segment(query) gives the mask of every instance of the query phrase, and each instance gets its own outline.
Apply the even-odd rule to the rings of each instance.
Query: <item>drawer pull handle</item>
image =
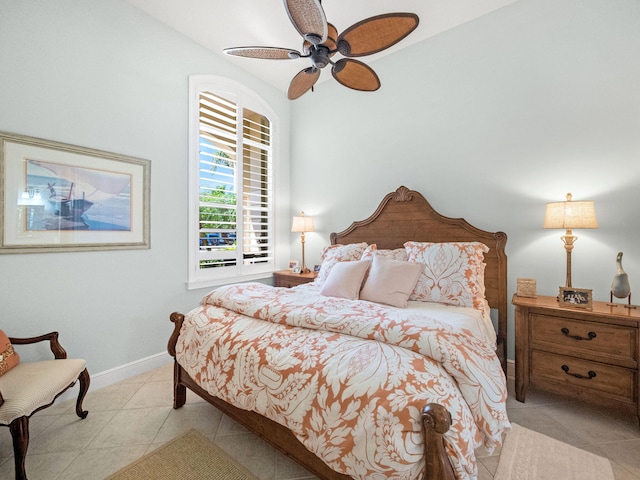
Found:
[[[565,365],[560,366],[564,372],[569,375],[576,377],[576,378],[589,380],[594,378],[595,376],[596,378],[596,372],[592,371],[593,370],[588,371],[587,376],[580,374],[574,373],[570,373],[569,370],[569,366]]]
[[[589,341],[597,337],[595,332],[589,332],[588,334],[588,338],[576,335],[570,335],[569,333],[569,329],[565,327],[561,329],[561,332],[566,336],[570,338],[572,338],[579,341],[586,340],[584,341]]]

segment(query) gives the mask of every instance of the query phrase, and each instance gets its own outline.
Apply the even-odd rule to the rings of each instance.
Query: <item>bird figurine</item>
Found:
[[[622,299],[627,298],[630,306],[631,302],[631,291],[627,273],[623,270],[622,263],[623,252],[618,252],[616,261],[617,271],[612,282],[610,294],[610,301],[613,302],[613,297]]]

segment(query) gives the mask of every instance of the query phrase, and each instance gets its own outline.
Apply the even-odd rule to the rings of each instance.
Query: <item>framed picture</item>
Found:
[[[150,222],[149,213],[150,191],[150,161],[72,145],[9,133],[0,132],[0,253],[33,253],[123,249],[150,249]]]
[[[293,273],[300,274],[301,272],[301,267],[297,265],[293,267]]]
[[[299,265],[299,264],[297,260],[290,260],[289,263],[289,269],[292,270]]]
[[[592,308],[592,289],[583,289],[568,287],[559,287],[559,305],[569,307],[575,307],[588,309]]]
[[[319,273],[321,268],[321,265],[319,264],[315,264],[313,270],[315,273]]]

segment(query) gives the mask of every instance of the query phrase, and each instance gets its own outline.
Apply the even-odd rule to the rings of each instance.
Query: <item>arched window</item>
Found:
[[[276,126],[275,113],[258,95],[236,82],[222,77],[198,75],[190,77],[190,120],[189,131],[190,141],[189,156],[190,168],[189,207],[189,289],[263,277],[274,270],[273,197],[273,163]]]

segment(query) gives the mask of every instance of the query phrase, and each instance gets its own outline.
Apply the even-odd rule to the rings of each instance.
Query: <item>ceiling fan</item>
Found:
[[[288,48],[251,46],[223,49],[226,54],[242,57],[265,59],[287,59],[310,58],[312,66],[302,70],[293,78],[288,88],[287,95],[290,100],[297,99],[313,87],[320,75],[322,69],[331,63],[333,77],[344,86],[361,91],[376,91],[381,85],[376,73],[368,66],[362,62],[353,58],[377,53],[399,42],[417,28],[419,21],[418,16],[412,13],[391,13],[370,17],[356,23],[338,35],[337,29],[327,21],[320,0],[284,0],[284,5],[290,20],[303,38],[302,52]],[[333,62],[332,57],[338,52],[344,57]]]

